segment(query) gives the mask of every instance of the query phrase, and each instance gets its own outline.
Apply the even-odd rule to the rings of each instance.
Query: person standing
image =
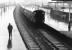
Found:
[[[8,27],[9,37],[10,41],[12,38],[12,32],[13,26],[9,23]]]
[[[13,27],[9,22],[8,29],[7,27],[9,34],[9,38],[7,47],[8,49],[12,48],[12,31]]]

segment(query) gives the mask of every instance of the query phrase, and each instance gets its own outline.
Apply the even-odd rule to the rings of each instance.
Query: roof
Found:
[[[54,1],[72,1],[72,0],[51,0]]]

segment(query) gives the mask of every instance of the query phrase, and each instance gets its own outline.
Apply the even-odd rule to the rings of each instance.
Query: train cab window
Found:
[[[61,7],[61,9],[65,9],[65,7]]]

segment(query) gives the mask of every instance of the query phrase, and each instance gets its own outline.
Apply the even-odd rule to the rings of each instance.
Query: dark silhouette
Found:
[[[12,48],[12,30],[13,28],[11,24],[9,23],[8,27],[9,37],[7,48],[9,49]]]
[[[43,23],[45,18],[45,16],[44,18],[45,12],[42,10],[37,10],[33,12],[35,12],[35,13],[34,17],[37,23]]]
[[[35,10],[34,13],[35,13],[34,17],[35,21],[35,27],[39,27],[44,23],[45,17],[45,12],[42,10]]]
[[[9,35],[9,39],[12,39],[12,30],[13,28],[11,24],[9,22],[8,29]]]

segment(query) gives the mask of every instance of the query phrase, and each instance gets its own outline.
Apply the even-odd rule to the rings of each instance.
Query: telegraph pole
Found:
[[[70,16],[71,18],[70,12],[71,4],[69,4],[69,22],[68,27],[68,31],[71,31],[71,25]]]

